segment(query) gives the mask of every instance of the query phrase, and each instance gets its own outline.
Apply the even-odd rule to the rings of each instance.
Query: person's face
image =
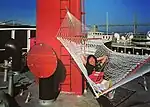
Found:
[[[94,58],[92,56],[89,60],[89,64],[93,65],[94,67],[96,64],[96,62]]]

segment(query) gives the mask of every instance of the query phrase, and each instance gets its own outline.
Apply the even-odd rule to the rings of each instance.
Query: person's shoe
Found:
[[[113,99],[115,94],[115,90],[112,90],[112,91],[108,93],[108,97],[109,99]]]
[[[87,89],[84,89],[84,94],[87,94]]]

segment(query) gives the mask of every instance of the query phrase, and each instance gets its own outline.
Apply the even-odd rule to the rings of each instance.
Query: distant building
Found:
[[[113,35],[108,34],[108,35],[103,32],[100,32],[97,25],[94,25],[92,29],[91,28],[90,32],[87,33],[87,38],[92,39],[96,39],[106,41],[112,41]]]

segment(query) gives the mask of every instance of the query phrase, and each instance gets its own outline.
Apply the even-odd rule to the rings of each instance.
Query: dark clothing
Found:
[[[94,69],[96,67],[90,64],[86,63],[86,66],[85,66],[87,70],[88,75],[92,74],[92,73]]]
[[[98,72],[102,72],[100,71],[101,69],[101,65],[97,63],[96,66],[94,66],[88,63],[86,63],[86,66],[85,66],[87,70],[89,76],[90,75],[91,75],[94,70]]]

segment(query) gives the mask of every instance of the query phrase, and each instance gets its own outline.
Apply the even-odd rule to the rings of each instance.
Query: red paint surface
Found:
[[[71,2],[71,8],[70,6],[71,12],[77,19],[81,20],[82,17],[81,12],[82,14],[81,10],[82,12],[81,7],[81,0],[71,0],[70,4]]]
[[[44,43],[51,46],[56,52],[59,58],[60,50],[60,44],[58,40],[56,39],[56,35],[60,26],[60,0],[52,0],[54,1],[48,0],[37,0],[37,28],[36,37],[37,43]]]
[[[52,76],[55,71],[57,67],[57,57],[54,51],[50,46],[43,44],[36,44],[36,46],[35,44],[29,52],[27,56],[27,64],[30,70],[36,77],[41,78],[46,78]]]
[[[30,48],[33,47],[36,43],[36,38],[34,37],[30,39]]]
[[[66,49],[62,49],[61,46],[60,42],[56,39],[56,36],[60,26],[60,24],[63,20],[64,17],[66,13],[66,10],[64,9],[68,8],[72,14],[80,20],[81,20],[81,0],[41,0],[37,0],[37,28],[36,37],[37,43],[43,43],[48,45],[52,47],[56,53],[58,57],[59,58],[60,58],[66,68],[66,78],[65,82],[61,85],[62,91],[68,92],[72,92],[76,94],[82,94],[83,90],[83,82],[82,78],[81,73],[76,64],[74,63],[70,63],[70,59],[71,59],[68,52],[66,52]],[[62,55],[65,54],[64,56]]]

